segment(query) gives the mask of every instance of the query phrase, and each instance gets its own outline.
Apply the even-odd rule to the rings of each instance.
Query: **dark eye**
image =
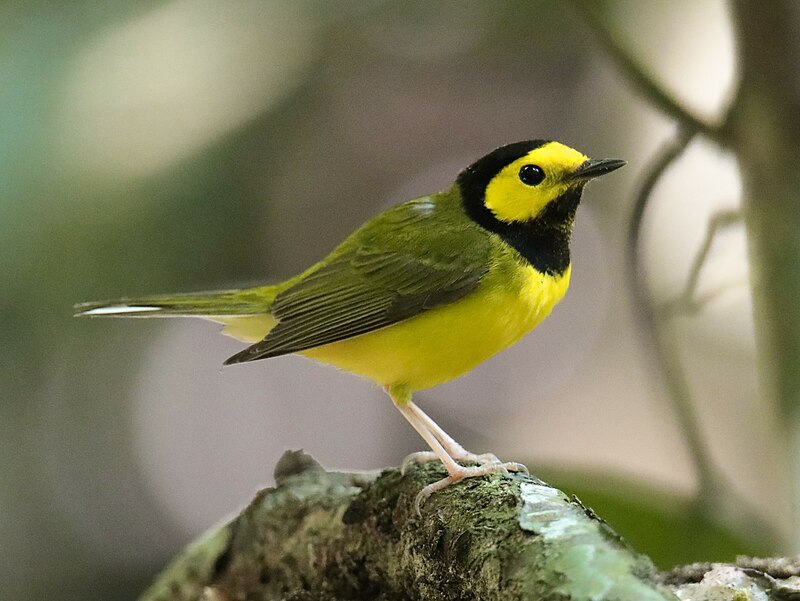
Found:
[[[525,184],[529,186],[535,186],[542,182],[545,178],[545,174],[542,168],[536,165],[531,164],[527,164],[520,167],[519,176],[520,180]]]

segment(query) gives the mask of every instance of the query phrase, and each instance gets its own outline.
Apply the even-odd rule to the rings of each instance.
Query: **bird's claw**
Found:
[[[426,486],[416,495],[414,503],[414,509],[417,516],[421,518],[421,506],[433,493],[443,489],[457,481],[450,476],[449,476]]]
[[[475,454],[471,453],[467,453],[466,456],[462,457],[463,460],[472,461],[481,465],[502,463],[496,455],[492,453]]]
[[[430,451],[420,451],[409,454],[402,461],[400,468],[401,475],[404,475],[408,469],[412,464],[424,463],[437,460],[439,459],[436,454]]]
[[[523,473],[529,476],[529,471],[527,467],[523,464],[516,462],[506,462],[503,464],[509,472],[519,473]]]
[[[528,470],[526,466],[517,462],[501,462],[499,460],[483,465],[466,467],[460,466],[446,477],[424,487],[417,495],[414,502],[414,508],[417,515],[421,517],[421,506],[433,493],[443,489],[452,484],[467,478],[482,476],[499,472],[507,476],[512,472],[522,472],[527,474]]]

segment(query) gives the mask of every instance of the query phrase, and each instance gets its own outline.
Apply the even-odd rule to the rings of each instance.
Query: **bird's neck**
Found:
[[[494,215],[483,203],[465,202],[464,207],[468,215],[481,226],[497,235],[516,250],[520,255],[538,271],[551,275],[563,275],[570,265],[570,242],[575,213],[579,204],[582,190],[578,188],[569,190],[546,206],[544,210],[534,219],[522,222],[506,222],[498,220]]]

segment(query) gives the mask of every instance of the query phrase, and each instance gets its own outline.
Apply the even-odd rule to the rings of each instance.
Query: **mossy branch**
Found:
[[[233,520],[189,546],[141,597],[141,601],[272,599],[344,600],[349,599],[552,599],[664,601],[689,586],[698,590],[680,597],[686,600],[711,598],[694,584],[710,571],[717,582],[736,583],[717,599],[745,599],[733,593],[755,595],[755,591],[792,590],[789,584],[756,567],[749,572],[692,566],[688,573],[657,574],[649,560],[631,549],[601,519],[574,499],[530,476],[476,478],[454,485],[428,499],[419,517],[412,506],[420,487],[442,476],[439,464],[418,466],[405,476],[395,469],[368,474],[326,472],[306,454],[290,452],[284,455],[276,469],[277,487],[261,491],[244,511]]]

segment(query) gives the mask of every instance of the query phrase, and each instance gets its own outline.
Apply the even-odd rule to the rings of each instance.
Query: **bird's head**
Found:
[[[461,172],[457,180],[466,210],[479,221],[496,220],[503,224],[522,224],[539,220],[551,213],[568,217],[570,221],[578,204],[583,187],[591,179],[608,173],[624,165],[625,161],[614,159],[590,159],[578,151],[554,141],[534,140],[510,144],[497,149],[483,157]]]

